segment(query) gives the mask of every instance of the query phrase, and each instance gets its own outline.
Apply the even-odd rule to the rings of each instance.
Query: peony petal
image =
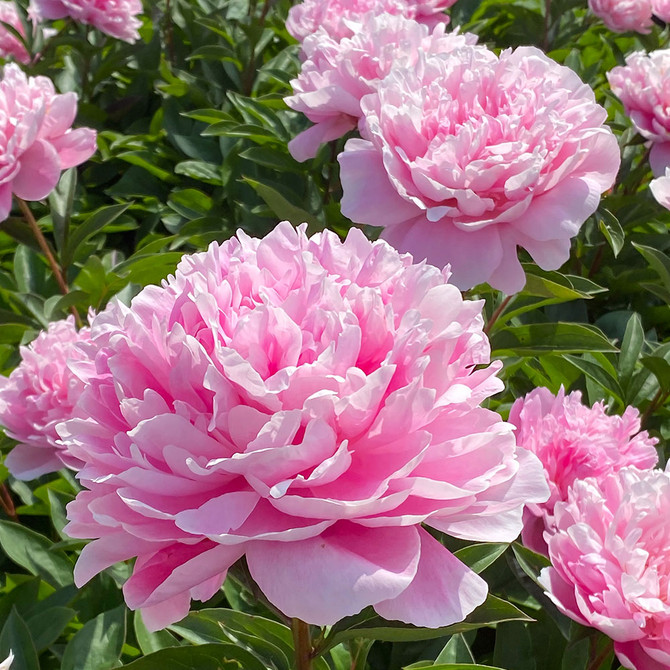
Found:
[[[421,212],[414,204],[400,197],[390,181],[384,166],[381,155],[373,146],[371,142],[359,139],[347,140],[344,151],[338,157],[343,194],[341,202],[342,214],[357,223],[363,223],[375,226],[388,226],[404,222],[417,216]]]
[[[16,196],[26,200],[40,200],[44,198],[54,189],[58,182],[61,170],[60,161],[56,149],[49,143],[38,139],[21,156],[20,169],[13,181],[12,187]]]
[[[423,627],[436,628],[459,622],[485,601],[488,593],[488,587],[485,581],[469,568],[462,563],[450,552],[424,530],[419,530],[421,541],[421,555],[416,575],[410,585],[397,597],[375,604],[375,610],[387,619],[393,619]]]
[[[251,574],[269,600],[288,616],[298,618],[315,625],[332,625],[344,617],[355,614],[365,607],[396,596],[408,587],[415,575],[419,558],[419,535],[415,528],[381,528],[369,529],[343,522],[324,532],[321,536],[300,542],[282,543],[257,542],[250,544],[247,550],[247,560]]]
[[[59,470],[63,467],[63,463],[54,450],[27,444],[18,444],[6,457],[4,463],[14,477],[20,480],[30,480],[35,479],[45,474]]]
[[[61,170],[64,170],[79,165],[87,160],[94,154],[97,149],[96,136],[96,131],[89,128],[78,128],[59,136],[49,140],[57,152],[59,157]]]

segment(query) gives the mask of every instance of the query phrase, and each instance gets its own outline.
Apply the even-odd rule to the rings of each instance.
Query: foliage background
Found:
[[[286,143],[308,124],[282,102],[299,70],[298,47],[284,29],[289,0],[162,0],[146,3],[141,40],[132,46],[63,20],[54,22],[55,36],[34,35],[32,49],[43,54],[29,72],[52,77],[61,91],[76,91],[80,98],[78,124],[97,128],[99,151],[82,169],[67,171],[49,201],[32,207],[66,274],[71,293],[63,296],[19,213],[0,224],[0,371],[7,375],[19,361],[18,346],[28,342],[50,321],[66,317],[73,305],[81,316],[102,309],[114,295],[128,302],[145,284],[156,283],[172,271],[181,255],[232,236],[237,228],[261,237],[281,219],[308,223],[311,233],[327,226],[343,235],[351,224],[339,213],[340,190],[336,157],[345,140],[323,148],[315,159],[299,165],[288,153]],[[585,0],[459,0],[450,12],[453,21],[496,50],[531,43],[577,72],[595,91],[620,142],[624,162],[616,184],[574,242],[571,260],[560,272],[544,272],[528,261],[526,290],[510,299],[482,285],[468,293],[484,299],[494,357],[503,359],[506,389],[490,405],[505,416],[513,400],[537,386],[582,390],[588,404],[604,399],[615,413],[633,404],[643,413],[643,425],[665,445],[670,434],[670,213],[656,204],[648,189],[647,150],[607,86],[605,74],[633,50],[666,47],[670,31],[657,25],[650,36],[614,35],[587,12]],[[137,670],[230,668],[290,670],[294,644],[286,621],[259,600],[243,564],[238,566],[220,594],[169,630],[148,634],[139,616],[126,610],[120,588],[129,573],[128,565],[111,568],[78,591],[72,584],[72,568],[82,544],[64,536],[65,506],[80,488],[67,470],[30,483],[17,482],[0,466],[2,508],[0,526],[0,660],[12,649],[17,656],[12,670],[102,670],[123,665]],[[560,616],[534,581],[545,560],[518,545],[471,545],[442,538],[463,560],[485,575],[494,595],[463,624],[434,632],[385,622],[367,611],[339,624],[320,639],[316,670],[396,670],[407,667],[462,668],[492,666],[509,670],[602,670],[618,667],[607,639]],[[0,448],[6,454],[14,444],[0,433]]]

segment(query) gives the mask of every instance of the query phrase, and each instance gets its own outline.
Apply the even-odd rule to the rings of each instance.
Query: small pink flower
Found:
[[[449,17],[444,14],[444,10],[454,4],[454,0],[371,0],[306,0],[290,8],[286,26],[288,32],[300,42],[320,30],[333,40],[338,41],[345,37],[352,37],[360,32],[361,24],[365,17],[387,14],[400,15],[427,25],[432,29],[439,23],[449,23]]]
[[[77,22],[89,25],[106,34],[127,42],[132,43],[139,39],[139,29],[143,23],[137,16],[143,12],[141,0],[31,0],[29,13],[38,20],[54,20],[68,17]]]
[[[588,4],[591,11],[611,30],[618,33],[632,31],[645,34],[650,32],[652,24],[652,0],[589,0]]]
[[[6,435],[20,442],[5,459],[5,465],[16,478],[29,480],[60,469],[65,465],[76,470],[80,462],[70,454],[56,432],[57,424],[72,417],[75,406],[85,384],[68,368],[68,364],[88,360],[88,354],[80,344],[89,342],[89,328],[75,329],[73,316],[65,320],[52,323],[28,347],[21,347],[22,363],[7,377],[0,376],[0,425],[4,426]]]
[[[31,59],[30,55],[19,39],[7,29],[4,25],[0,24],[0,57],[6,59],[11,58],[21,63],[26,64],[30,63]],[[10,25],[20,34],[25,37],[25,30],[20,18],[15,4],[13,0],[0,0],[0,22]]]
[[[464,46],[443,54],[425,56],[412,68],[394,68],[372,93],[360,100],[364,116],[358,127],[364,139],[350,139],[339,157],[343,190],[342,213],[355,222],[385,227],[382,236],[400,250],[439,266],[450,263],[455,285],[464,290],[485,281],[509,294],[522,289],[526,279],[517,257],[517,247],[525,248],[542,269],[557,269],[568,259],[571,239],[597,207],[601,193],[613,184],[620,162],[619,147],[610,129],[605,126],[606,112],[595,100],[593,92],[571,69],[558,65],[537,49],[528,47],[504,52],[499,56],[481,46]]]
[[[57,184],[62,170],[78,165],[88,159],[96,151],[96,132],[86,127],[73,130],[71,126],[76,116],[77,98],[74,93],[56,94],[52,81],[42,76],[28,78],[16,64],[5,65],[3,76],[0,82],[0,221],[6,219],[10,213],[13,194],[25,200],[39,200],[45,198]]]
[[[655,176],[663,178],[666,168],[670,166],[670,49],[656,50],[648,55],[642,52],[636,52],[626,57],[626,65],[613,68],[607,75],[612,91],[618,96],[637,131],[645,138],[651,141],[650,163]]]
[[[91,323],[96,369],[78,403],[80,416],[59,426],[60,435],[84,465],[78,476],[85,489],[68,508],[70,537],[97,538],[83,550],[74,573],[78,585],[117,561],[138,557],[123,593],[130,609],[141,608],[146,625],[155,630],[187,615],[191,598],[206,600],[220,588],[229,567],[243,555],[260,589],[285,615],[327,626],[370,605],[384,617],[435,628],[461,620],[486,598],[487,585],[422,528],[422,523],[460,538],[509,541],[520,533],[523,503],[544,501],[549,494],[539,461],[530,451],[517,448],[510,425],[478,404],[501,389],[497,364],[478,369],[489,362],[489,344],[483,331],[482,302],[465,302],[444,271],[400,255],[383,241],[372,243],[354,229],[343,242],[329,230],[310,238],[284,221],[261,241],[238,232],[238,237],[182,259],[175,274],[160,287],[146,287],[128,307],[114,302]]]
[[[659,470],[642,471],[629,467],[600,479],[590,478],[574,482],[566,502],[558,502],[555,511],[556,532],[549,538],[549,556],[553,566],[542,571],[540,579],[548,594],[562,612],[579,623],[596,628],[614,640],[614,650],[622,664],[631,670],[667,670],[670,666],[670,595],[668,589],[670,582],[670,526],[667,521],[670,510],[670,474]]]
[[[350,38],[333,39],[323,27],[307,37],[303,44],[303,63],[299,77],[291,82],[295,95],[285,98],[288,106],[305,114],[315,125],[302,133],[289,143],[289,149],[296,160],[304,161],[315,156],[320,144],[337,138],[356,127],[361,115],[360,100],[365,95],[374,91],[379,82],[389,73],[392,67],[414,67],[421,53],[445,53],[459,46],[476,43],[477,37],[471,34],[445,34],[445,23],[440,24],[431,31],[427,26],[401,15],[383,14],[379,15],[369,14],[362,22],[360,31]]]
[[[509,420],[516,428],[518,446],[531,450],[543,464],[552,495],[546,503],[529,505],[526,510],[523,537],[524,544],[535,551],[546,554],[546,543],[542,536],[545,530],[551,531],[555,504],[567,498],[569,488],[577,480],[592,476],[599,480],[614,472],[631,465],[642,469],[654,467],[659,459],[654,444],[658,441],[649,437],[646,431],[640,432],[640,420],[638,410],[629,406],[622,416],[609,416],[603,403],[597,403],[591,408],[582,404],[579,390],[566,396],[562,388],[556,397],[547,388],[537,388],[515,402],[511,410]]]

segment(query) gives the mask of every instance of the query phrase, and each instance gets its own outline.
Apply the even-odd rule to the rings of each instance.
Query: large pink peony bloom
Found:
[[[670,510],[670,474],[659,470],[641,471],[631,467],[612,474],[601,480],[590,478],[575,483],[569,493],[567,502],[556,505],[556,532],[549,540],[549,554],[553,567],[542,570],[541,581],[560,610],[579,623],[596,628],[614,640],[614,649],[621,663],[631,670],[667,670],[670,666],[670,595],[668,588],[670,581],[670,526],[667,521]]]
[[[607,75],[612,90],[621,100],[636,129],[642,136],[651,141],[650,162],[654,174],[662,180],[665,175],[665,169],[670,167],[670,49],[656,50],[648,55],[642,52],[636,52],[626,57],[626,65],[613,68]],[[663,189],[663,182],[656,188]]]
[[[30,9],[30,15],[39,20],[54,20],[68,17],[79,23],[90,25],[102,32],[116,38],[132,43],[139,39],[139,29],[143,23],[137,16],[143,12],[141,0],[31,0]]]
[[[86,488],[68,508],[68,535],[96,539],[83,550],[74,574],[80,585],[111,564],[137,555],[133,573],[123,590],[130,608],[141,608],[145,622],[154,630],[180,619],[189,611],[190,599],[208,599],[222,585],[228,567],[245,554],[252,575],[269,600],[287,615],[320,625],[331,624],[372,604],[381,616],[436,628],[462,619],[486,598],[487,585],[424,530],[421,523],[461,538],[509,541],[520,532],[523,503],[546,500],[548,491],[539,461],[529,451],[517,448],[510,425],[477,404],[501,388],[496,365],[474,370],[489,361],[489,344],[482,330],[481,302],[465,302],[443,272],[400,255],[383,241],[372,243],[354,229],[343,243],[329,230],[310,238],[284,221],[262,241],[243,235],[184,259],[162,287],[146,287],[128,307],[116,302],[92,322],[92,340],[97,347],[96,370],[79,403],[81,417],[58,427],[73,453],[86,462],[78,477]]]
[[[478,38],[472,34],[445,34],[445,24],[441,23],[431,31],[428,27],[404,16],[385,13],[380,15],[369,14],[362,22],[361,29],[352,38],[333,39],[323,27],[306,38],[303,44],[304,61],[299,77],[291,82],[295,94],[284,99],[288,106],[305,114],[315,125],[299,135],[289,143],[289,149],[296,160],[303,161],[315,156],[321,143],[337,138],[355,128],[362,114],[360,101],[363,96],[374,91],[380,80],[388,74],[393,66],[414,67],[421,53],[442,53],[467,44],[474,44]]]
[[[529,505],[524,516],[523,542],[531,549],[546,554],[547,546],[543,536],[545,529],[551,532],[555,505],[567,498],[569,488],[578,479],[593,477],[600,479],[627,466],[635,466],[642,469],[654,467],[658,460],[655,438],[650,438],[646,431],[640,432],[640,420],[638,410],[629,406],[622,416],[609,416],[603,403],[596,403],[592,408],[582,404],[579,390],[566,396],[562,388],[556,397],[547,388],[537,388],[513,404],[508,421],[516,427],[516,435],[519,446],[528,449],[538,456],[544,467],[551,494],[547,503]]]
[[[78,165],[88,159],[96,151],[96,132],[86,127],[73,130],[71,126],[76,116],[77,98],[74,93],[56,94],[52,81],[42,76],[28,78],[15,64],[4,66],[4,73],[0,83],[0,221],[6,219],[10,213],[13,194],[25,200],[39,200],[47,196],[57,184],[62,170]]]
[[[449,17],[444,14],[444,10],[454,4],[455,0],[305,0],[290,9],[286,24],[287,31],[301,43],[309,36],[320,31],[336,41],[346,37],[352,37],[360,31],[362,21],[367,17],[385,14],[401,15],[427,25],[432,29],[439,23],[449,23]]]
[[[570,69],[556,64],[535,48],[522,48],[497,55],[480,46],[465,46],[444,54],[427,56],[414,68],[395,68],[379,85],[376,93],[364,97],[360,104],[365,115],[359,126],[364,139],[350,139],[339,157],[343,189],[342,212],[353,221],[384,227],[383,237],[399,249],[436,265],[451,264],[454,283],[463,290],[485,281],[509,294],[521,290],[526,280],[517,256],[517,245],[527,250],[543,269],[557,269],[569,258],[570,240],[597,207],[601,193],[612,185],[620,162],[618,145],[611,131],[604,124],[607,112],[595,102],[593,91]]]
[[[652,0],[588,0],[589,8],[597,17],[601,19],[607,28],[618,33],[633,31],[644,34],[649,33],[653,24],[652,19]]]
[[[52,323],[28,347],[21,347],[22,363],[7,377],[0,376],[0,426],[4,426],[6,435],[20,442],[5,459],[5,465],[16,478],[29,480],[60,469],[64,466],[77,469],[80,464],[68,451],[56,432],[57,424],[72,417],[84,384],[68,367],[68,362],[85,361],[90,357],[82,345],[89,342],[89,328],[75,329],[73,316],[65,320]]]
[[[20,40],[5,27],[2,23],[12,26],[20,35],[25,36],[25,30],[21,21],[15,4],[13,0],[0,0],[0,33],[0,58],[6,59],[10,58],[22,63],[26,64],[30,63],[31,59],[30,55]]]

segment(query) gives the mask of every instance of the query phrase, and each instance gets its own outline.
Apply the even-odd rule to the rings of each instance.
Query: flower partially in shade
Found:
[[[60,469],[64,466],[77,469],[79,462],[68,451],[56,432],[56,425],[72,417],[84,385],[80,378],[68,367],[68,363],[86,361],[89,357],[85,347],[79,346],[89,342],[89,328],[75,329],[73,316],[68,319],[52,323],[29,345],[21,348],[21,364],[7,377],[0,376],[0,424],[8,436],[20,442],[5,459],[5,465],[16,478],[28,480]]]
[[[652,14],[665,22],[670,21],[670,2],[666,0],[588,0],[589,8],[596,16],[602,20],[606,27],[615,32],[620,33],[631,31],[646,34],[650,32],[653,24]]]
[[[652,0],[589,0],[588,4],[591,11],[602,20],[606,27],[617,33],[632,31],[645,34],[650,32],[652,25]]]
[[[352,37],[360,31],[362,21],[367,17],[387,14],[400,15],[434,27],[439,23],[449,23],[449,17],[444,14],[444,10],[454,4],[455,0],[305,0],[290,9],[286,24],[287,31],[301,43],[309,36],[319,31],[336,41],[346,37]]]
[[[372,243],[354,229],[343,242],[329,230],[310,238],[284,221],[262,241],[243,235],[184,259],[162,287],[146,287],[128,307],[114,303],[92,321],[96,371],[78,402],[81,416],[58,427],[62,438],[85,464],[78,476],[85,489],[68,508],[70,537],[97,538],[84,549],[74,572],[79,586],[114,562],[138,556],[123,592],[130,608],[140,608],[147,625],[154,630],[184,617],[192,599],[208,599],[220,588],[228,568],[244,554],[251,574],[269,600],[286,615],[319,625],[329,625],[370,605],[384,617],[436,628],[462,619],[486,598],[487,584],[424,530],[421,523],[460,538],[508,541],[520,533],[523,503],[546,500],[548,491],[540,463],[531,452],[516,447],[511,426],[478,404],[503,386],[495,376],[500,366],[476,367],[489,362],[489,344],[482,329],[481,302],[465,302],[444,271],[400,255],[383,241]]]
[[[0,85],[0,221],[6,219],[11,210],[12,194],[26,200],[39,200],[46,197],[57,185],[62,170],[78,165],[88,159],[96,151],[96,132],[89,128],[71,129],[77,111],[77,96],[73,93],[57,94],[50,79],[42,76],[28,77],[14,64],[5,65]]]
[[[629,406],[622,416],[608,415],[604,403],[597,403],[592,407],[583,405],[579,390],[566,395],[562,388],[555,397],[547,388],[537,388],[522,398],[517,399],[511,409],[509,420],[516,428],[518,446],[528,449],[538,456],[544,467],[551,494],[547,503],[528,505],[524,519],[523,542],[531,549],[546,554],[547,548],[543,535],[545,530],[552,532],[555,505],[567,498],[570,486],[577,480],[592,477],[601,480],[610,474],[628,466],[635,466],[641,469],[653,468],[658,460],[655,438],[650,438],[646,430],[642,432],[638,410]]]
[[[638,132],[651,143],[649,158],[653,172],[658,179],[652,182],[652,192],[658,201],[665,206],[663,193],[667,189],[665,179],[666,168],[670,168],[670,49],[663,49],[650,53],[636,52],[626,56],[626,65],[613,68],[607,75],[612,90],[622,101],[624,109]]]
[[[304,61],[298,78],[291,81],[294,94],[284,99],[288,106],[305,114],[315,125],[300,134],[288,144],[291,154],[299,161],[314,157],[320,144],[337,138],[355,128],[362,114],[360,103],[363,96],[374,91],[379,82],[389,73],[392,67],[414,67],[421,53],[442,53],[467,44],[474,44],[478,38],[472,34],[445,33],[445,23],[440,24],[431,31],[428,27],[404,16],[385,13],[380,15],[369,14],[362,22],[360,30],[351,38],[333,39],[323,27],[306,38],[303,44]]]
[[[16,5],[13,0],[0,0],[0,33],[0,58],[11,59],[25,64],[30,63],[31,57],[23,43],[9,30],[3,24],[7,24],[16,30],[20,35],[25,36],[25,30],[18,13]]]
[[[364,115],[359,126],[363,139],[350,139],[339,157],[343,190],[342,212],[355,222],[385,227],[382,236],[400,250],[439,266],[450,263],[455,285],[464,290],[485,281],[509,294],[523,288],[525,276],[517,257],[517,247],[523,247],[543,269],[557,269],[569,258],[570,242],[588,216],[596,210],[602,192],[612,185],[621,160],[615,136],[604,124],[607,112],[595,102],[593,91],[570,69],[559,65],[534,48],[519,48],[499,55],[479,46],[463,46],[444,54],[428,55],[412,68],[395,68],[361,104]]]
[[[143,23],[137,16],[143,12],[141,0],[31,0],[29,13],[37,20],[54,20],[68,17],[76,22],[89,25],[106,34],[124,41],[132,43],[139,39],[139,29]]]
[[[667,670],[670,666],[670,595],[668,591],[670,580],[670,526],[667,521],[670,510],[670,474],[659,470],[640,471],[632,467],[609,475],[602,479],[589,478],[575,482],[568,495],[567,502],[557,503],[555,515],[556,531],[549,539],[549,556],[553,566],[542,571],[540,580],[551,598],[562,612],[577,622],[600,630],[614,641],[614,650],[622,664],[631,670]]]

